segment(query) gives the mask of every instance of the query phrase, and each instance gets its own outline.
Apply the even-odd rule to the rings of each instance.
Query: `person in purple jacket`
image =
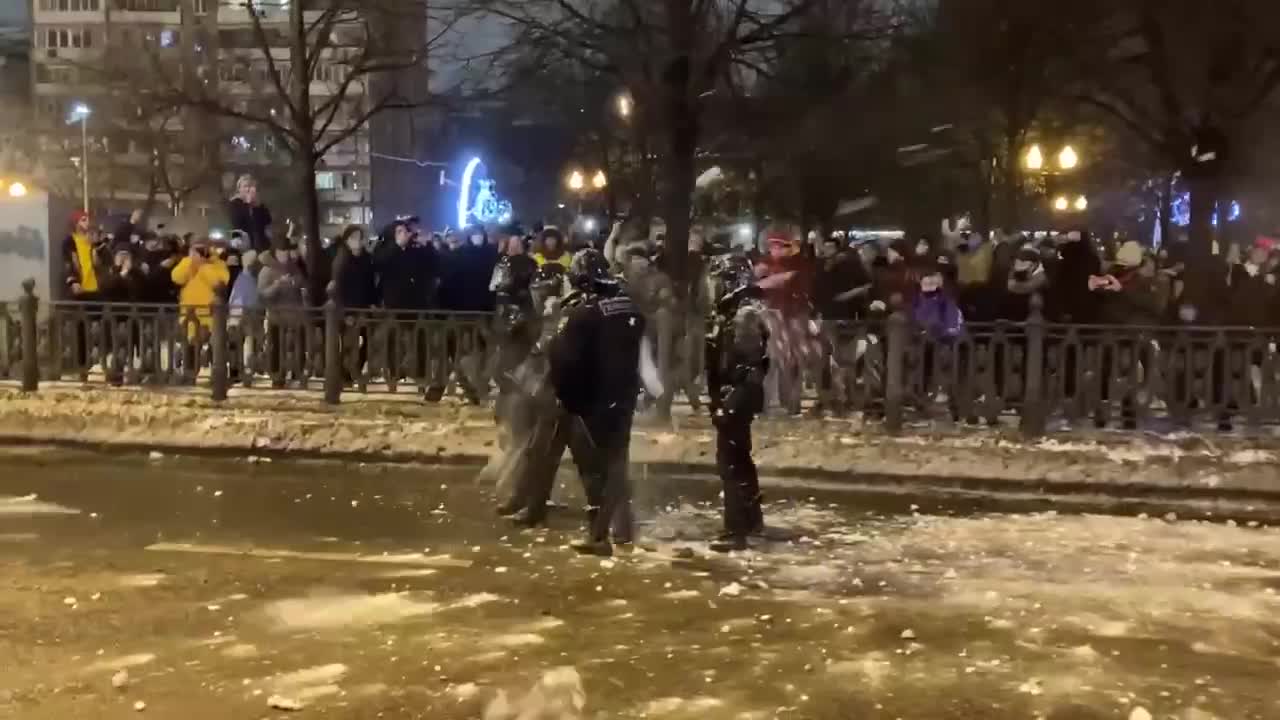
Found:
[[[961,336],[964,330],[964,317],[959,305],[945,286],[942,270],[937,262],[933,262],[922,268],[919,282],[920,290],[913,301],[910,315],[915,325],[927,333],[930,338],[935,341],[953,340]]]

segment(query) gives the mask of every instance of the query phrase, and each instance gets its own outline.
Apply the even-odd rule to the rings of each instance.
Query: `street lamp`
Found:
[[[597,190],[603,190],[607,185],[607,177],[602,169],[592,177],[592,186]]]
[[[633,110],[633,99],[625,92],[618,96],[616,103],[619,116],[624,119],[628,119],[631,115]]]
[[[1065,196],[1058,196],[1054,201],[1054,209],[1060,212],[1064,212],[1070,209],[1070,204],[1068,198]]]
[[[8,193],[10,197],[17,198],[24,197],[29,193],[26,187],[21,181],[16,181],[8,186]]]
[[[1028,150],[1024,159],[1024,163],[1027,169],[1037,171],[1043,169],[1044,163],[1044,156],[1039,144],[1033,144]]]
[[[1080,195],[1075,201],[1074,206],[1077,212],[1085,212],[1088,208],[1088,200],[1084,195]]]
[[[579,171],[575,170],[569,177],[567,181],[567,186],[572,190],[576,192],[583,190],[585,186],[585,176]]]
[[[82,177],[83,205],[82,209],[86,213],[90,211],[88,169],[88,155],[87,122],[92,111],[87,104],[82,102],[74,105],[68,120],[68,124],[79,122],[82,130],[82,150],[80,166]]]
[[[1065,170],[1071,170],[1077,167],[1079,160],[1077,153],[1071,145],[1066,145],[1060,152],[1058,158],[1058,164],[1060,169]]]

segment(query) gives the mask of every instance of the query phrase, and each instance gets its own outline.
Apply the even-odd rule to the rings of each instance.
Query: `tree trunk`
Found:
[[[1173,195],[1175,187],[1174,174],[1167,174],[1162,179],[1162,186],[1159,192],[1158,222],[1159,236],[1161,240],[1161,245],[1167,247],[1173,240],[1171,236],[1172,230],[1172,222],[1171,218],[1173,205]]]
[[[685,122],[673,123],[668,152],[663,164],[666,190],[663,204],[666,227],[666,243],[664,255],[667,265],[665,269],[672,280],[677,297],[681,300],[689,296],[688,292],[692,279],[688,277],[687,259],[689,234],[693,195],[695,187],[696,123],[692,118],[685,118]]]
[[[1022,187],[1021,169],[1019,165],[1019,159],[1021,155],[1021,143],[1018,134],[1010,133],[1005,137],[1005,162],[1003,168],[1004,201],[1003,216],[1001,220],[1003,229],[1007,232],[1015,232],[1021,227],[1020,212],[1020,202]]]
[[[1215,306],[1217,288],[1225,272],[1219,257],[1213,255],[1213,234],[1212,217],[1217,204],[1218,178],[1211,176],[1198,176],[1188,173],[1191,212],[1187,253],[1186,292],[1192,304],[1200,310],[1202,318],[1207,309]]]
[[[299,147],[295,148],[295,166],[297,191],[303,200],[302,226],[305,237],[309,298],[312,305],[322,305],[326,299],[329,276],[328,258],[321,243],[319,202],[316,188],[317,146],[322,139],[316,136],[315,119],[310,98],[310,78],[306,70],[309,65],[309,46],[302,2],[292,2],[290,6],[291,71],[289,77],[291,94],[295,110],[293,123]]]

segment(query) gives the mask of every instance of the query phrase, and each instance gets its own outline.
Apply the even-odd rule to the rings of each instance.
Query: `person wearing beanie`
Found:
[[[567,250],[564,235],[557,227],[549,226],[542,231],[540,237],[540,246],[533,254],[533,258],[539,267],[551,263],[560,264],[566,271],[569,267],[573,256]]]
[[[76,211],[71,218],[72,230],[63,242],[64,276],[69,300],[90,301],[97,299],[100,292],[99,275],[109,263],[101,255],[102,248],[95,245],[89,215],[83,211]]]

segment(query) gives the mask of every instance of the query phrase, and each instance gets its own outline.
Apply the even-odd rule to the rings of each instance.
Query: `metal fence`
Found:
[[[898,311],[879,322],[840,323],[826,327],[817,366],[802,369],[824,407],[859,412],[895,433],[911,421],[947,419],[960,423],[1016,424],[1029,436],[1041,435],[1056,422],[1166,428],[1243,423],[1249,428],[1280,422],[1280,330],[1222,327],[1149,327],[1046,324],[1035,310],[1027,323],[969,323],[958,338],[937,338],[914,326]],[[208,388],[215,399],[225,399],[231,386],[322,389],[327,402],[339,403],[344,392],[395,392],[411,388],[435,398],[460,389],[476,401],[486,394],[495,341],[490,314],[345,310],[332,301],[324,307],[234,311],[221,304],[205,307],[37,301],[29,284],[18,303],[0,303],[0,379],[18,379],[26,390],[36,391],[42,381],[69,379],[127,385],[193,385]]]

